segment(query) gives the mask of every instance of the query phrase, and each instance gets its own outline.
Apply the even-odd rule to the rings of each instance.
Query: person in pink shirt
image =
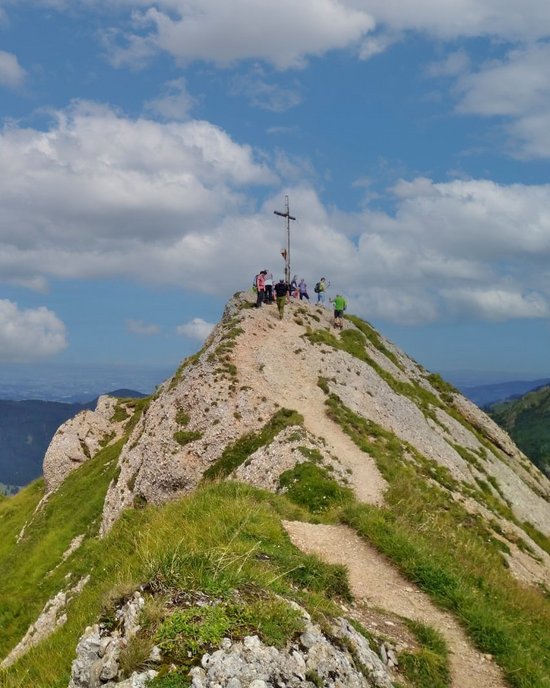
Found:
[[[267,273],[267,270],[262,270],[256,277],[257,300],[256,305],[257,308],[261,307],[262,304],[265,298],[265,277]]]

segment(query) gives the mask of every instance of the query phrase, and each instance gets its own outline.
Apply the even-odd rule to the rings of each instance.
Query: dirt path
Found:
[[[284,323],[290,331],[295,330],[295,337],[286,337],[282,340],[278,328],[269,328],[269,321],[257,323],[256,334],[262,337],[264,344],[260,349],[238,345],[235,352],[236,363],[238,370],[254,370],[260,368],[268,392],[285,407],[296,410],[303,415],[305,429],[315,436],[323,439],[329,452],[335,456],[345,468],[350,469],[350,481],[358,500],[370,504],[381,505],[384,500],[383,495],[387,486],[373,459],[359,449],[340,427],[325,415],[325,393],[319,388],[316,369],[309,360],[305,360],[295,352],[302,340],[303,328],[290,321]],[[273,321],[278,322],[275,306],[272,310]],[[252,385],[256,380],[246,381]],[[291,349],[285,345],[289,341]],[[288,312],[284,318],[290,318]]]
[[[348,570],[351,589],[355,597],[377,607],[406,618],[417,620],[434,627],[443,635],[449,647],[452,684],[453,688],[504,688],[506,685],[497,666],[487,657],[474,648],[461,627],[453,617],[437,608],[425,594],[400,575],[384,557],[358,537],[354,531],[344,526],[317,525],[299,522],[283,522],[293,543],[304,552],[315,554],[328,563],[345,565]]]

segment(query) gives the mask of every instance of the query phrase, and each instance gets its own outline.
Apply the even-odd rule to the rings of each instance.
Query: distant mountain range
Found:
[[[466,386],[454,383],[459,390],[467,397],[477,405],[483,408],[485,406],[512,398],[516,398],[525,394],[530,391],[550,383],[550,377],[536,380],[518,380],[473,386]]]
[[[509,433],[514,441],[520,448],[546,475],[550,476],[550,386],[545,385],[518,398],[490,405],[487,410],[489,414],[499,425]]]
[[[67,420],[83,410],[96,408],[97,398],[85,403],[67,403],[33,400],[14,401],[10,400],[0,400],[0,493],[8,494],[18,487],[25,485],[41,475],[43,458],[47,448],[58,427]],[[119,398],[128,397],[140,398],[146,395],[127,389],[120,389],[108,394]]]

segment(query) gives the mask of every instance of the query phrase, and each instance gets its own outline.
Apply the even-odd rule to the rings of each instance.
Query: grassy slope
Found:
[[[514,441],[527,456],[548,475],[550,474],[550,386],[546,386],[528,393],[518,399],[492,405],[489,412],[493,419],[510,434]]]
[[[104,495],[111,468],[104,451],[71,475],[60,492],[28,528],[24,544],[16,545],[12,536],[31,512],[41,488],[35,484],[22,493],[11,505],[9,519],[0,518],[0,542],[5,542],[2,559],[2,652],[13,646],[41,610],[46,600],[65,586],[64,577],[71,571],[73,582],[86,572],[92,573],[91,581],[80,596],[70,603],[68,623],[0,676],[0,685],[6,688],[24,685],[39,685],[43,688],[65,686],[78,639],[84,628],[97,620],[111,601],[142,584],[151,583],[165,593],[172,590],[197,591],[222,599],[235,589],[279,592],[307,604],[312,612],[332,609],[331,597],[349,598],[346,576],[340,567],[326,566],[313,557],[302,555],[290,543],[281,523],[281,517],[294,518],[304,515],[298,508],[271,494],[233,483],[219,483],[205,486],[187,498],[161,507],[127,511],[104,541],[96,538],[98,506]],[[84,532],[89,535],[82,547],[48,577],[74,535]],[[249,630],[261,633],[266,621],[259,623],[251,617]],[[7,509],[2,501],[2,517]],[[267,619],[269,610],[263,612]]]

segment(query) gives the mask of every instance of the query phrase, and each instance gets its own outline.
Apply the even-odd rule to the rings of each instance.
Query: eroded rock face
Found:
[[[55,491],[70,472],[96,454],[110,435],[118,431],[112,419],[117,402],[115,398],[104,395],[99,398],[95,411],[85,410],[79,413],[73,418],[62,424],[53,437],[45,455],[43,466],[43,471],[47,492]]]

